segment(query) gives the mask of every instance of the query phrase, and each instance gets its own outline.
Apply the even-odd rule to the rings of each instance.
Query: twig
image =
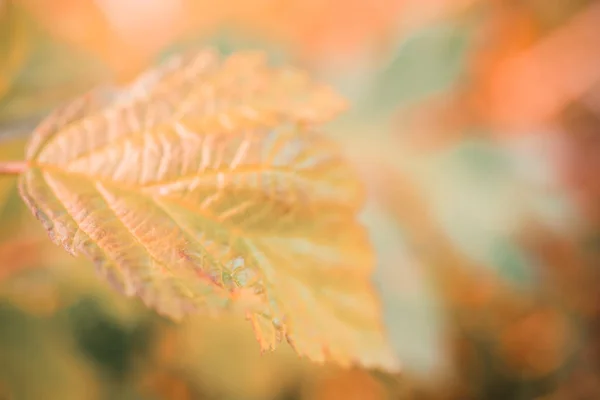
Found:
[[[23,173],[28,167],[27,162],[23,161],[5,161],[0,163],[0,175],[17,175]]]

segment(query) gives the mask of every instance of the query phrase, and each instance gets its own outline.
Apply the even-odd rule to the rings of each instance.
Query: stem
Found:
[[[0,163],[0,175],[17,175],[23,173],[28,167],[27,162],[23,161],[4,161]]]

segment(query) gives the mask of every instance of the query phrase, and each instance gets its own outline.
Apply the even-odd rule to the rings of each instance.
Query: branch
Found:
[[[5,161],[0,163],[0,175],[17,175],[23,173],[28,167],[27,162],[23,161]]]

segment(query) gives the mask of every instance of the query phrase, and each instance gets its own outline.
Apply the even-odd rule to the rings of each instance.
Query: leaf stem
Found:
[[[0,163],[0,175],[17,175],[23,173],[28,167],[27,162],[23,161],[4,161]]]

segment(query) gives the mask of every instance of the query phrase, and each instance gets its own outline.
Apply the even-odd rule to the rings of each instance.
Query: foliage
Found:
[[[0,176],[0,399],[461,399],[583,399],[600,397],[598,323],[600,198],[597,181],[599,111],[598,46],[594,46],[600,7],[590,0],[562,2],[520,1],[355,0],[348,2],[245,0],[208,1],[58,0],[0,0],[0,167],[21,177]]]
[[[329,357],[345,365],[356,359],[367,365],[395,369],[395,361],[388,350],[379,318],[378,303],[368,278],[372,267],[372,253],[364,230],[354,219],[362,199],[360,185],[333,145],[318,134],[313,126],[338,108],[341,101],[324,88],[311,85],[299,71],[267,69],[257,55],[240,53],[220,62],[211,51],[169,59],[162,67],[139,78],[133,85],[103,105],[95,93],[64,106],[41,123],[27,147],[28,168],[20,176],[20,192],[34,214],[43,223],[53,241],[73,254],[82,253],[95,262],[99,272],[124,294],[140,296],[146,304],[176,319],[198,309],[212,315],[232,302],[252,302],[251,296],[260,304],[242,305],[263,349],[273,349],[284,336],[298,352],[320,362]]]

